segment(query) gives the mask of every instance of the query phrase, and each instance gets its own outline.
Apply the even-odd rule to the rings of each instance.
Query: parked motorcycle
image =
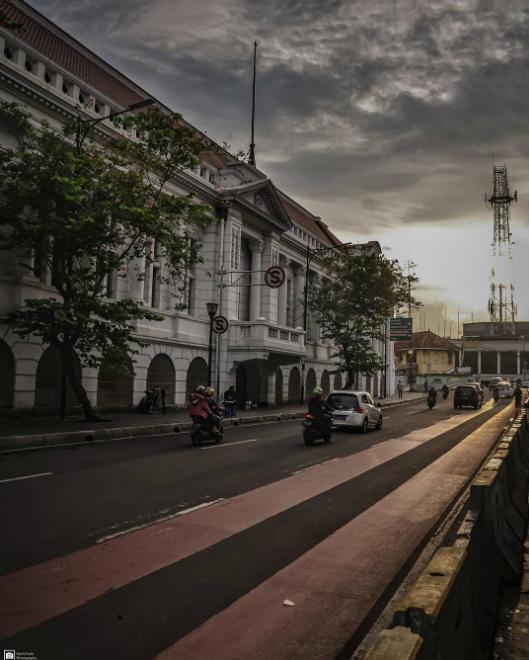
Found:
[[[434,396],[430,395],[428,395],[427,400],[427,405],[430,410],[432,410],[434,407],[436,403],[436,400]]]
[[[214,413],[216,417],[214,425],[212,427],[210,420],[201,417],[195,416],[192,417],[193,424],[191,430],[191,439],[194,446],[199,446],[206,442],[210,442],[219,443],[223,442],[224,432],[223,426],[224,408],[221,404],[215,407]]]
[[[313,444],[316,440],[321,439],[326,443],[330,443],[332,436],[332,416],[327,414],[323,415],[319,423],[311,413],[306,413],[303,422],[303,438],[306,445]]]

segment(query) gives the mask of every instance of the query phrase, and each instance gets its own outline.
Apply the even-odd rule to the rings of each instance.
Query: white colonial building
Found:
[[[104,361],[99,369],[83,368],[83,383],[94,405],[101,407],[129,407],[137,403],[148,386],[164,385],[169,404],[184,405],[190,389],[206,381],[209,327],[206,304],[214,301],[230,323],[229,331],[219,337],[214,350],[213,379],[222,392],[230,383],[236,386],[239,401],[252,400],[264,405],[299,401],[304,361],[306,392],[318,384],[326,391],[342,386],[342,376],[334,371],[331,345],[320,338],[316,324],[309,320],[305,337],[301,300],[306,278],[306,250],[340,245],[327,225],[277,188],[261,171],[220,150],[201,153],[201,164],[193,171],[184,171],[171,185],[174,193],[190,193],[216,210],[218,218],[201,235],[203,261],[188,275],[182,292],[164,283],[162,262],[146,266],[141,260],[133,263],[127,276],[109,275],[106,295],[116,299],[131,297],[163,314],[163,322],[137,322],[135,333],[145,347],[134,359],[134,377],[126,377]],[[98,119],[149,97],[144,91],[23,2],[0,0],[0,11],[25,29],[15,32],[0,28],[0,99],[23,105],[37,124],[45,120],[55,127],[77,114],[79,106],[86,116]],[[20,270],[14,255],[2,255],[0,267],[0,406],[38,414],[57,409],[60,385],[60,363],[53,349],[35,341],[23,341],[12,333],[5,322],[6,315],[27,298],[54,296],[49,273],[35,266],[32,272]],[[275,290],[264,285],[263,271],[279,263],[287,273],[285,285]],[[382,394],[381,374],[368,379],[359,376],[358,386],[368,388],[376,395]],[[17,138],[6,125],[0,127],[0,146],[15,146]],[[312,261],[308,281],[324,276],[317,257]],[[107,119],[98,124],[101,131],[110,135],[118,129]],[[387,394],[394,392],[393,368],[388,371]],[[387,364],[393,364],[392,344],[386,346]]]

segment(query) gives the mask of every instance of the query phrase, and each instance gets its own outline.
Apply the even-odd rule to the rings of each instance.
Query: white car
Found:
[[[507,381],[502,381],[496,384],[496,386],[498,388],[499,398],[512,398],[514,392],[514,388],[512,384]]]
[[[379,405],[375,403],[370,393],[363,391],[339,390],[330,393],[325,402],[332,408],[332,424],[333,428],[351,428],[359,430],[364,433],[371,427],[381,429],[383,424],[383,416]]]

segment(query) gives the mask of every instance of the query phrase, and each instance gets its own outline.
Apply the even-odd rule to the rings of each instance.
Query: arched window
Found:
[[[109,355],[104,358],[99,369],[98,379],[97,406],[102,408],[109,407],[131,407],[133,402],[133,386],[134,374],[132,360],[128,357],[125,363],[118,362],[114,357]]]
[[[312,368],[308,370],[306,378],[305,395],[305,399],[308,400],[312,395],[313,390],[317,385],[316,373]]]
[[[14,380],[15,372],[15,362],[13,354],[10,348],[5,341],[0,340],[0,408],[11,408],[13,405]]]
[[[43,410],[54,411],[58,411],[60,406],[62,363],[62,357],[59,349],[55,346],[49,346],[43,353],[40,359],[37,367],[35,387],[35,408]],[[66,384],[66,405],[68,409],[80,405],[76,396],[67,379]],[[79,375],[82,369],[78,360],[76,366]]]
[[[166,401],[167,405],[174,405],[175,399],[175,383],[176,375],[174,365],[170,357],[165,354],[159,354],[154,357],[149,366],[147,374],[147,388],[163,388],[166,393]]]
[[[191,361],[187,372],[186,385],[186,401],[190,395],[198,385],[207,385],[207,374],[208,370],[206,361],[202,358],[197,357]]]
[[[300,395],[300,385],[301,381],[299,369],[297,367],[293,367],[290,372],[289,376],[288,387],[288,403],[299,403]]]
[[[330,391],[330,378],[329,374],[327,370],[324,370],[322,374],[321,381],[321,385],[323,397],[327,397]]]

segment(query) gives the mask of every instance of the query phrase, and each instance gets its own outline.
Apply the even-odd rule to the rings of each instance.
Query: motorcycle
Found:
[[[449,392],[448,388],[442,390],[443,399],[447,400]]]
[[[303,426],[303,438],[306,445],[310,445],[319,439],[323,439],[324,443],[330,443],[332,436],[332,416],[327,414],[323,415],[321,424],[317,422],[315,417],[310,413],[306,413],[304,417]]]
[[[427,400],[427,405],[430,410],[432,410],[434,407],[436,403],[436,398],[431,395],[428,395]]]
[[[203,442],[210,442],[219,443],[223,442],[224,432],[223,424],[224,412],[224,407],[220,405],[215,407],[214,413],[216,417],[216,422],[213,426],[210,420],[201,417],[195,416],[192,417],[191,439],[194,446],[199,446],[203,444]]]

